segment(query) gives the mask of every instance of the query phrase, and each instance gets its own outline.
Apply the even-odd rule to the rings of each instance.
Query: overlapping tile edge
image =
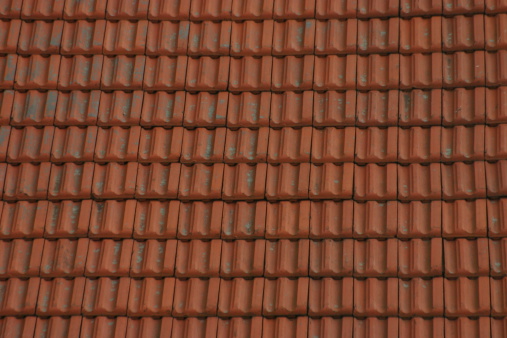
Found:
[[[160,336],[170,332],[172,336],[355,337],[502,337],[507,335],[507,259],[507,2],[503,0],[354,0],[174,0],[0,0],[0,203],[0,336]]]

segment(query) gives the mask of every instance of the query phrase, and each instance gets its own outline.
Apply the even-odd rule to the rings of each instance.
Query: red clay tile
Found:
[[[271,89],[271,78],[273,63],[273,59],[271,56],[267,56],[256,58],[250,56],[246,56],[241,58],[232,58],[230,63],[229,80],[228,86],[231,92],[246,91],[266,91]]]
[[[308,90],[312,88],[312,84],[314,64],[314,56],[310,55],[306,55],[301,57],[289,56],[282,58],[274,58],[273,62],[272,89],[276,91],[285,91],[292,90],[297,91],[304,90]]]
[[[270,338],[280,337],[282,335],[286,334],[292,337],[302,338],[307,336],[308,324],[309,318],[302,316],[291,318],[286,317],[266,318],[264,316],[262,325],[263,331],[263,337]]]
[[[421,88],[422,89],[438,88],[442,86],[443,78],[443,74],[442,70],[443,64],[443,57],[441,53],[421,54],[400,55],[400,88],[405,89]],[[451,86],[454,81],[452,71],[447,63],[445,63],[447,69],[449,69],[449,73],[446,73],[448,79],[444,80],[450,84]],[[453,61],[446,56],[446,60]],[[456,86],[459,86],[456,82]]]
[[[145,67],[143,85],[143,89],[150,91],[163,90],[172,91],[179,90],[183,90],[185,85],[185,77],[187,65],[187,56],[181,56],[174,57],[164,56],[160,56],[155,58],[147,57]]]
[[[180,92],[172,93],[160,92],[150,93],[144,92],[144,99],[138,104],[142,104],[142,110],[140,124],[147,127],[158,126],[170,127],[173,126],[180,126],[182,125],[185,102],[185,92]],[[136,109],[131,112],[139,115],[139,111]],[[126,105],[128,108],[130,105]]]
[[[340,1],[326,0],[316,0],[316,19],[347,19],[356,17],[357,9],[357,1],[348,1],[344,0]]]
[[[269,128],[262,127],[258,129],[239,128],[241,129],[235,130],[227,129],[227,133],[225,139],[225,150],[223,155],[225,163],[250,163],[267,162]]]
[[[10,54],[8,55],[0,57],[0,89],[12,89],[14,85],[15,75],[16,71],[16,67],[18,56],[14,54]]]
[[[90,218],[89,235],[90,238],[131,238],[134,224],[134,217],[136,210],[136,201],[132,200],[123,201],[110,200],[103,202],[93,202]]]
[[[299,315],[303,315],[307,314],[308,310],[309,278],[304,277],[296,279],[280,278],[273,280],[265,279],[263,310],[263,316],[276,316]]]
[[[459,15],[449,18],[442,18],[442,38],[443,46],[442,44],[443,51],[449,52],[454,51],[461,51],[483,49],[485,48],[484,22],[485,18],[484,15],[478,15],[470,16]]]
[[[356,125],[361,127],[374,126],[376,127],[397,125],[398,121],[398,102],[399,92],[395,90],[391,90],[387,91],[379,91],[357,92]]]
[[[13,103],[15,95],[15,92],[11,90],[6,90],[4,91],[0,91],[0,122],[1,124],[6,126],[11,123],[15,124],[15,121],[11,119],[11,114],[13,110]]]
[[[108,335],[114,337],[122,337],[126,335],[127,329],[127,317],[116,317],[112,318],[104,316],[99,316],[95,317],[83,317],[80,334],[83,335],[92,335],[96,332],[100,332]]]
[[[190,29],[188,35],[188,55],[202,56],[209,55],[228,55],[229,53],[231,37],[231,21],[225,21],[215,22],[209,21],[202,22],[190,22]]]
[[[267,164],[261,163],[254,165],[250,165],[241,163],[234,166],[226,165],[224,169],[224,180],[222,194],[222,198],[225,200],[256,200],[263,199],[265,194],[266,186]],[[276,170],[272,172],[275,174]]]
[[[128,337],[145,336],[157,336],[167,332],[168,333],[172,332],[173,318],[171,317],[154,318],[148,317],[143,317],[139,318],[128,318],[128,330],[126,333]],[[123,317],[118,319],[124,319]]]
[[[228,20],[231,18],[232,4],[232,0],[196,0],[192,1],[190,9],[190,20],[201,21],[209,20],[211,21]]]
[[[36,89],[56,89],[58,80],[58,72],[60,64],[60,55],[52,55],[48,57],[33,55],[28,57],[19,57],[14,86],[15,89],[23,90]]]
[[[211,129],[211,130],[203,128],[197,128],[192,130],[186,129],[183,132],[183,142],[182,140],[181,159],[181,163],[209,163],[222,162],[224,154],[225,138],[226,129],[224,128]],[[182,139],[179,138],[175,140],[181,141]]]
[[[73,279],[56,278],[52,280],[41,280],[37,305],[36,314],[40,316],[59,315],[79,315],[81,312],[81,308],[85,285],[85,278],[81,277]]]
[[[43,19],[47,20],[58,19],[62,18],[64,5],[65,0],[52,0],[48,2],[41,0],[27,0],[23,2],[23,6],[21,12],[21,19]]]
[[[124,240],[116,241],[108,239],[97,241],[90,241],[89,244],[88,253],[86,261],[85,276],[90,277],[101,277],[105,276],[112,277],[121,277],[128,276],[131,266],[131,261],[133,249],[133,240]]]
[[[180,208],[180,202],[175,200],[167,201],[155,201],[138,202],[136,207],[133,234],[134,239],[161,239],[176,238],[178,223],[178,216]]]
[[[102,73],[103,56],[99,55],[89,56],[77,55],[73,57],[63,57],[61,61],[60,70],[60,75],[58,81],[58,90],[91,90],[100,88],[100,81]]]
[[[55,135],[53,141],[53,145],[51,149],[51,160],[56,163],[69,162],[77,162],[92,161],[94,157],[94,153],[93,152],[95,147],[97,135],[97,127],[92,126],[85,128],[80,128],[76,126],[72,126],[64,129],[55,128]]]
[[[310,241],[310,258],[309,273],[311,277],[337,277],[352,276],[353,270],[353,251],[354,241],[350,239],[340,240],[325,239],[321,241]]]
[[[276,130],[276,129],[271,130],[269,134],[268,162],[273,163],[292,163],[309,162],[310,158],[312,131],[312,127],[303,127],[302,129],[284,128]]]
[[[488,316],[491,310],[490,299],[490,282],[489,277],[480,277],[472,279],[464,277],[460,277],[456,279],[444,279],[444,294],[445,316],[449,318],[456,317],[464,317],[473,314],[476,316]]]
[[[45,162],[50,160],[50,151],[52,147],[54,131],[55,127],[47,126],[40,129],[30,126],[20,129],[13,128],[10,132],[10,138],[4,138],[5,147],[9,144],[6,158],[9,163],[31,162]]]
[[[499,123],[507,123],[507,116],[505,108],[507,105],[507,100],[504,98],[507,98],[507,87],[499,87],[497,88],[488,88],[486,91],[486,102],[485,106],[486,112],[486,122],[494,124]]]
[[[295,165],[287,163],[283,163],[279,165],[269,165],[267,170],[266,189],[266,198],[269,200],[281,200],[304,199],[308,197],[308,187],[310,179],[310,164],[306,163]]]
[[[66,335],[79,336],[81,327],[81,323],[82,319],[80,316],[72,316],[70,317],[59,317],[37,318],[35,330],[35,335],[43,336],[44,334],[56,336],[62,335],[64,336]]]
[[[487,111],[488,115],[490,112],[487,108],[490,104],[489,100],[494,101],[495,92],[488,89],[488,94],[491,93],[492,95],[486,99],[486,93],[485,88],[476,88],[472,89],[462,88],[457,88],[455,89],[442,91],[442,111],[443,119],[442,123],[447,126],[453,126],[459,124],[470,125],[483,123]]]
[[[403,164],[436,162],[440,161],[441,157],[440,151],[441,147],[441,138],[442,128],[436,126],[427,128],[423,127],[415,127],[404,129],[399,129],[398,142],[398,162]]]
[[[477,198],[486,197],[486,175],[484,162],[474,162],[470,164],[459,162],[452,164],[442,164],[441,168],[442,172],[442,195],[445,200],[450,199]]]
[[[422,202],[424,201],[413,201],[408,203],[400,203],[398,207],[398,231],[397,236],[403,238],[434,237],[441,235],[442,215],[442,206],[440,201]]]
[[[399,87],[400,76],[399,71],[399,54],[390,54],[386,56],[374,54],[367,56],[358,56],[357,67],[357,73],[358,79],[357,84],[357,88],[361,90],[384,90],[395,89]]]
[[[233,0],[232,5],[232,20],[260,20],[271,19],[273,15],[273,8],[274,0],[263,0],[259,1],[253,0]]]
[[[427,90],[415,89],[414,90],[401,92],[399,96],[399,125],[404,127],[413,126],[425,126],[440,125],[442,122],[442,91],[438,89]]]
[[[61,46],[60,51],[62,55],[87,54],[102,54],[104,37],[106,25],[106,20],[98,20],[91,22],[84,20],[79,20],[73,22],[65,21],[61,41]]]
[[[179,200],[204,200],[217,199],[221,198],[222,190],[222,185],[224,173],[224,164],[220,163],[209,165],[199,163],[191,166],[183,165],[181,168],[181,172],[178,196]]]
[[[20,16],[22,5],[22,1],[12,0],[2,0],[2,6],[0,6],[0,14],[6,19],[19,18]]]
[[[226,124],[228,101],[229,93],[225,92],[213,93],[204,92],[192,93],[186,93],[183,125],[190,128],[197,127],[214,127],[225,126]]]
[[[400,0],[400,16],[405,17],[419,16],[440,15],[442,14],[442,0],[422,0],[424,1],[416,0]]]
[[[310,223],[310,238],[319,239],[334,239],[348,237],[352,237],[352,218],[354,203],[350,200],[346,200],[342,201],[329,201],[311,202]]]
[[[354,279],[354,316],[361,317],[384,317],[397,315],[399,306],[398,301],[399,296],[398,279],[396,278],[379,279],[373,278],[368,278],[366,279]],[[367,337],[368,335],[363,336]]]
[[[436,163],[430,163],[429,165],[413,164],[398,167],[398,199],[402,201],[423,200],[437,200],[441,198],[441,175],[440,164]]]
[[[507,313],[507,309],[504,303],[500,300],[505,293],[506,283],[506,278],[500,279],[490,279],[491,291],[491,316],[502,316]]]
[[[149,165],[139,165],[135,197],[141,199],[149,199],[172,198],[177,197],[181,165],[177,163],[166,165],[158,163],[153,163]]]
[[[315,127],[330,126],[340,127],[347,126],[352,126],[355,124],[356,114],[356,91],[349,90],[345,92],[329,91],[322,93],[315,92],[314,97],[314,105],[313,109],[314,121],[313,123]]]
[[[137,161],[139,144],[141,132],[141,128],[135,126],[128,129],[122,128],[118,126],[107,129],[103,128],[98,128],[97,140],[95,149],[94,158],[95,162],[116,162]]]
[[[336,55],[330,55],[326,57],[318,57],[315,59],[314,78],[313,90],[343,90],[356,89],[356,71],[357,57],[353,55],[340,56]]]
[[[444,287],[443,278],[439,277],[427,280],[428,279],[415,278],[408,281],[400,280],[399,284],[399,316],[406,317],[418,316],[425,317],[442,316],[444,312]]]
[[[39,290],[40,278],[33,277],[35,278],[25,279],[11,278],[6,280],[0,281],[0,314],[3,316],[19,316],[34,315],[36,309],[37,297]]]
[[[324,279],[310,281],[308,309],[308,314],[311,316],[320,316],[324,315],[328,316],[345,315],[351,315],[353,311],[353,278],[345,278],[338,280],[327,278],[322,278]]]
[[[263,293],[264,285],[264,278],[255,278],[251,280],[247,280],[239,278],[236,278],[231,280],[226,280],[222,279],[220,283],[220,294],[218,306],[218,316],[224,317],[237,316],[256,316],[261,315],[262,307],[262,298],[257,296]]]
[[[489,276],[489,260],[488,239],[482,238],[472,240],[461,238],[462,239],[450,240],[444,240],[444,273],[446,277],[464,277]]]
[[[398,270],[397,258],[398,256],[398,241],[392,238],[387,240],[367,239],[364,241],[355,241],[354,246],[354,277],[396,277]]]
[[[493,197],[506,196],[507,192],[507,186],[505,182],[505,171],[507,168],[507,160],[501,160],[496,162],[485,162],[486,172],[487,194],[488,197]]]
[[[399,0],[380,1],[378,0],[358,0],[358,9],[357,16],[361,18],[389,17],[398,15],[400,6],[399,4]]]
[[[102,126],[125,126],[138,125],[139,123],[141,112],[141,107],[143,104],[143,92],[139,91],[128,92],[118,91],[111,92],[101,92],[101,96],[99,108],[97,125]]]
[[[443,85],[445,88],[462,87],[469,87],[484,86],[486,82],[485,82],[488,77],[488,83],[494,82],[490,76],[491,72],[486,74],[485,63],[485,53],[482,51],[475,51],[471,53],[459,52],[443,55]],[[488,63],[494,67],[495,61],[490,58],[491,54],[488,54]]]
[[[130,1],[124,0],[112,0],[107,2],[106,14],[106,18],[112,20],[119,20],[126,19],[124,20],[146,19],[148,14],[148,7],[149,1],[137,0]]]
[[[263,276],[264,270],[266,247],[266,243],[264,239],[259,239],[254,241],[239,240],[231,241],[223,241],[222,246],[220,276],[223,277],[248,277]]]
[[[486,138],[485,139],[485,155],[486,159],[491,160],[498,160],[503,158],[507,158],[507,124],[502,124],[495,126],[486,126],[485,133]]]
[[[179,0],[173,1],[168,2],[163,0],[151,0],[149,3],[149,7],[148,18],[151,20],[185,20],[189,18],[190,4],[191,2],[183,0]]]
[[[302,19],[313,18],[315,14],[315,0],[274,0],[273,14],[273,18],[278,19]]]
[[[486,317],[470,318],[462,317],[454,319],[445,319],[445,331],[444,335],[451,336],[461,335],[465,337],[471,337],[483,334],[487,336],[490,335],[492,322],[495,322],[495,319]]]
[[[221,91],[227,89],[229,74],[229,68],[230,58],[226,56],[215,58],[205,56],[198,58],[189,58],[188,61],[185,89],[189,91]]]
[[[460,0],[443,0],[443,15],[469,14],[476,13],[480,13],[484,12],[485,8],[485,0],[474,0],[470,1]]]
[[[382,166],[372,163],[365,166],[355,166],[354,171],[354,183],[355,187],[354,196],[355,200],[392,200],[397,198],[397,183],[396,181],[398,169],[396,164],[389,164]],[[352,183],[351,178],[344,181]]]
[[[137,90],[142,89],[142,82],[145,64],[145,56],[141,55],[133,56],[120,55],[115,57],[104,57],[101,85],[102,90]]]
[[[92,204],[92,200],[76,201],[78,202],[66,200],[67,201],[55,202],[49,202],[47,214],[45,221],[45,230],[44,237],[49,238],[70,238],[87,237],[90,220]]]
[[[290,127],[311,126],[312,122],[313,100],[313,96],[311,91],[307,91],[300,93],[293,92],[275,93],[274,92],[271,98],[270,123],[270,127]]]
[[[197,201],[195,202],[191,202],[181,203],[179,212],[177,237],[180,239],[207,239],[220,238],[221,223],[224,205],[223,201],[215,201],[209,202]]]
[[[484,16],[484,20],[485,42],[485,48],[488,50],[492,50],[503,49],[507,48],[507,27],[505,23],[507,18],[507,14],[503,13],[493,16]]]
[[[133,198],[135,190],[138,165],[137,163],[132,162],[125,164],[113,163],[102,165],[96,164],[95,167],[93,179],[92,197],[99,199],[126,198]]]
[[[411,318],[399,318],[399,330],[400,336],[414,335],[414,337],[424,337],[428,336],[439,337],[444,337],[444,318],[440,317],[430,318],[416,317]]]
[[[315,34],[315,20],[305,20],[301,21],[295,20],[289,20],[281,22],[275,22],[273,36],[273,46],[272,55],[281,55],[285,56],[290,55],[298,55],[313,54]]]
[[[222,220],[222,230],[221,237],[224,239],[243,239],[260,238],[264,237],[266,222],[266,201],[260,201],[258,202],[245,202],[225,203]]]
[[[106,25],[103,48],[103,53],[107,55],[116,55],[121,54],[134,55],[145,54],[148,25],[148,21],[144,20],[134,22],[123,20],[116,22],[108,21]]]
[[[192,335],[203,336],[211,336],[216,335],[218,323],[218,317],[206,317],[204,318],[173,318],[173,324],[172,335],[177,336]]]
[[[237,94],[229,94],[227,113],[227,126],[231,128],[246,127],[257,127],[268,126],[269,120],[271,96],[271,92],[264,92],[256,94],[248,92]]]
[[[353,194],[353,185],[354,167],[352,163],[338,164],[326,163],[323,165],[311,165],[310,184],[310,199],[344,199],[351,198]]]
[[[507,269],[507,262],[505,258],[505,254],[507,253],[507,239],[504,238],[496,240],[490,239],[489,242],[489,264],[491,276],[500,277],[504,276]]]
[[[397,158],[397,149],[398,129],[395,127],[381,128],[371,127],[364,129],[356,128],[355,161],[357,163],[367,163],[371,162],[378,163],[395,162]]]
[[[268,207],[267,222],[268,226],[266,231],[266,238],[304,238],[308,236],[309,220],[307,214],[309,214],[309,208],[310,204],[306,202],[295,203],[293,202],[282,202],[275,204],[268,204],[269,208]],[[292,216],[296,212],[296,217]]]
[[[178,279],[176,281],[174,295],[173,311],[172,314],[175,317],[201,317],[214,316],[217,314],[219,294],[220,280],[219,278],[202,279],[196,278],[191,278],[186,280]],[[188,332],[186,329],[184,332]]]
[[[0,190],[0,198],[3,198],[4,191],[5,189],[4,184],[7,178],[6,175],[7,170],[8,166],[6,163],[0,163],[0,187],[2,187],[2,190]]]
[[[317,129],[313,129],[313,135],[311,145],[311,163],[323,163],[332,162],[336,163],[343,162],[352,162],[354,159],[354,150],[356,134],[356,129],[351,127],[337,128],[327,127],[329,128]]]
[[[152,129],[140,129],[140,138],[133,135],[129,137],[128,142],[131,146],[131,151],[127,152],[129,156],[130,160],[135,160],[138,156],[137,160],[142,163],[161,162],[165,163],[176,162],[180,159],[182,145],[177,141],[183,140],[183,128],[177,127],[169,129],[165,129],[160,127],[156,127]]]
[[[258,56],[271,55],[273,43],[273,30],[274,24],[272,20],[266,20],[262,21],[252,21],[232,22],[232,31],[230,39],[230,51],[231,56]],[[272,1],[274,0],[266,0],[266,2]]]
[[[358,20],[358,32],[357,34],[358,38],[357,43],[358,53],[365,54],[379,53],[380,54],[398,52],[400,24],[399,18],[392,18],[388,19],[380,19]]]
[[[484,138],[484,126],[479,125],[470,127],[462,126],[457,126],[453,128],[442,128],[442,147],[441,149],[443,161],[461,161],[484,160],[485,156]]]
[[[48,198],[52,200],[69,199],[85,199],[91,197],[92,183],[92,179],[94,171],[94,167],[93,163],[88,162],[83,164],[66,163],[62,165],[57,165],[53,164],[51,167],[51,177],[49,181],[48,193]]]
[[[61,41],[64,22],[59,20],[50,22],[42,21],[23,22],[21,26],[21,30],[19,35],[19,39],[17,52],[20,54],[58,54],[60,50],[60,41]],[[10,29],[15,29],[14,24],[13,27]]]
[[[266,262],[264,274],[267,278],[280,277],[297,277],[308,276],[309,250],[309,240],[301,240],[293,241],[286,239],[282,239],[277,241],[266,241]]]
[[[355,53],[357,49],[357,33],[358,27],[357,20],[353,19],[343,20],[330,19],[332,20],[320,21],[316,21],[315,47],[315,54],[319,55],[336,54],[342,54]],[[327,6],[334,6],[331,2]],[[326,0],[317,0],[318,3]]]
[[[18,166],[8,165],[5,176],[5,185],[3,189],[3,200],[33,200],[46,199],[48,194],[48,186],[51,169],[51,164],[47,162],[39,164],[24,163]]]
[[[444,265],[442,261],[442,256],[443,250],[442,239],[438,238],[433,238],[429,239],[413,239],[406,241],[398,241],[398,276],[401,278],[410,278],[419,277],[423,278],[441,276],[443,275],[443,271]]]
[[[124,277],[117,279],[102,277],[104,278],[92,279],[86,279],[85,289],[83,299],[82,314],[90,316],[112,316],[125,315],[127,311],[127,307],[128,297],[125,296],[128,294],[131,281],[129,278]],[[108,297],[102,297],[102,295],[107,291]]]
[[[487,236],[486,200],[480,200],[471,201],[459,200],[451,202],[443,202],[442,207],[442,235],[444,238],[467,237],[483,237]]]
[[[139,280],[133,280],[130,289],[129,299],[127,311],[127,315],[135,317],[142,315],[143,316],[167,316],[171,314],[173,303],[175,279],[171,278],[156,279],[152,278],[147,278]]]
[[[106,2],[98,0],[89,0],[85,1],[75,0],[66,0],[63,12],[63,17],[65,20],[94,19],[104,19],[106,11]]]
[[[400,30],[399,51],[402,53],[419,53],[438,52],[442,51],[442,18],[435,16],[429,18],[417,17],[406,19],[402,19],[400,22]],[[401,0],[407,2],[406,6],[411,9],[413,4],[409,4],[408,2],[415,2],[412,0]],[[403,13],[404,6],[402,5],[401,13]]]
[[[490,52],[486,53],[487,64],[486,73],[486,85],[488,86],[507,85],[507,75],[502,62],[505,58],[507,52],[503,50],[500,50],[496,52]]]
[[[0,221],[0,236],[2,239],[23,238],[38,238],[43,237],[45,223],[45,219],[48,208],[48,201],[42,201],[32,202],[24,201],[20,201],[15,203],[6,203],[2,202],[0,209],[1,216]]]
[[[308,336],[331,336],[352,337],[353,327],[353,317],[343,317],[339,318],[327,317],[320,318],[309,318]]]
[[[16,239],[12,241],[0,241],[1,254],[0,259],[2,263],[0,270],[0,276],[4,278],[20,277],[23,278],[37,277],[39,274],[41,263],[41,258],[44,245],[44,241],[41,237],[37,239],[27,241],[20,239]]]
[[[73,91],[68,93],[58,92],[58,100],[56,104],[56,109],[54,119],[54,124],[61,127],[70,126],[92,126],[96,124],[99,111],[100,91],[95,90],[89,92]]]
[[[377,238],[394,237],[397,233],[397,219],[398,203],[394,201],[382,202],[368,201],[365,203],[354,203],[353,230],[353,236],[356,238]]]
[[[148,22],[148,30],[146,38],[146,55],[154,56],[159,55],[185,55],[187,51],[188,40],[190,23],[188,21],[174,22],[167,21],[155,22]],[[180,2],[184,3],[187,1],[182,1]]]
[[[61,238],[54,241],[45,241],[44,245],[44,249],[40,266],[40,273],[41,277],[78,277],[84,275],[85,264],[89,246],[89,241],[87,238],[73,239],[67,239]]]

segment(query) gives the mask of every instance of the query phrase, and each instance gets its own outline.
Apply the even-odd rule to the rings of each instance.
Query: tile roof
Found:
[[[0,336],[175,337],[504,337],[507,330],[507,138],[507,1],[501,0],[109,0],[0,0]]]

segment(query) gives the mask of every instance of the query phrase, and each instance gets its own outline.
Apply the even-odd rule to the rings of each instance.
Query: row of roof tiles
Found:
[[[43,201],[22,201],[13,203],[1,202],[0,238],[5,239],[45,237],[49,239],[89,237],[93,239],[107,238],[118,239],[126,238],[145,239],[246,239],[301,239],[386,238],[397,237],[401,239],[443,237],[449,239],[479,237],[502,238],[507,236],[507,198],[495,200],[480,199],[472,201],[463,200],[401,203],[396,201],[383,202],[323,201],[243,202],[225,203],[221,201],[208,202],[152,201],[139,202],[134,200],[120,201],[110,200],[102,202],[88,200],[55,202]]]
[[[481,14],[472,16],[440,17],[402,19],[398,18],[361,20],[354,19],[321,21],[310,19],[301,21],[293,20],[278,22],[272,20],[237,22],[225,21],[183,22],[149,22],[145,20],[133,22],[127,20],[115,21],[100,20],[92,22],[84,20],[74,21],[29,21],[13,20],[0,22],[0,53],[37,54],[60,54],[150,55],[154,56],[167,55],[215,56],[222,55],[242,56],[251,55],[304,55],[309,54],[324,55],[328,54],[417,53],[444,52],[505,49],[507,45],[507,14],[487,16]]]
[[[168,317],[157,318],[149,317],[136,318],[118,317],[83,317],[79,316],[63,317],[49,317],[45,318],[29,316],[21,318],[7,317],[0,319],[0,333],[5,335],[33,337],[74,336],[85,336],[89,337],[100,334],[115,338],[154,337],[164,335],[168,337],[201,337],[205,338],[222,337],[255,337],[272,338],[285,336],[298,338],[313,337],[325,337],[364,338],[373,336],[379,338],[410,337],[417,338],[450,336],[451,337],[474,338],[482,336],[496,338],[503,338],[507,331],[507,320],[503,318],[482,317],[470,318],[466,317],[452,318],[437,317],[433,318],[416,317],[412,318],[377,318],[373,317],[361,318],[346,317],[336,318],[331,317],[311,318],[303,316],[290,318],[286,317],[265,318],[259,317],[246,318],[236,317],[231,318],[215,317],[200,318],[192,317],[188,318]]]
[[[275,93],[267,92],[257,93],[247,92],[234,94],[226,92],[215,93],[203,92],[193,94],[180,91],[169,93],[162,91],[151,93],[141,91],[125,92],[121,91],[103,92],[97,90],[62,92],[52,90],[45,92],[30,90],[23,92],[8,90],[0,91],[0,123],[4,125],[23,126],[84,126],[91,125],[124,127],[139,125],[146,127],[160,126],[165,127],[182,126],[190,128],[226,126],[230,128],[248,127],[255,128],[270,126],[274,128],[312,126],[318,127],[373,126],[377,127],[398,126],[445,126],[507,123],[507,86],[495,88],[417,89],[409,91],[374,91],[362,92],[351,90],[343,92],[334,91],[320,92],[305,91],[300,93],[295,92]]]
[[[501,277],[507,275],[507,238],[496,240],[484,238],[447,240],[440,238],[402,240],[394,239],[380,240],[376,239],[356,240],[351,239],[314,241],[306,239],[269,241],[265,239],[225,241],[217,239],[206,241],[157,240],[137,241],[131,239],[115,240],[91,240],[87,238],[48,240],[40,239],[0,241],[0,278],[59,277],[67,278],[84,276],[91,277],[166,277],[175,276],[179,278],[234,277],[265,277],[269,278],[284,277],[330,277],[337,278],[353,276],[357,278],[373,277],[426,278],[443,276],[447,278],[488,276]]]
[[[303,163],[296,165],[285,163],[278,165],[260,163],[253,165],[242,163],[234,165],[215,164],[211,165],[197,164],[189,166],[178,163],[165,164],[157,163],[142,165],[136,162],[99,164],[87,161],[83,164],[67,163],[60,165],[44,162],[40,164],[23,163],[19,165],[0,163],[0,182],[4,181],[1,197],[6,201],[48,199],[52,200],[93,198],[100,199],[117,199],[136,198],[140,199],[223,200],[293,200],[354,199],[359,201],[376,200],[400,200],[404,201],[421,200],[449,200],[507,196],[507,159],[494,162],[477,161],[472,163],[456,162],[452,164],[432,163],[428,165],[412,164],[405,166],[395,164],[379,165],[371,163],[362,166],[349,163],[340,164],[326,163],[322,165]]]
[[[99,19],[106,18],[114,20],[123,19],[182,20],[189,19],[198,21],[207,20],[227,20],[264,19],[321,18],[386,17],[399,16],[406,17],[413,16],[470,14],[477,13],[494,13],[507,11],[507,4],[501,0],[426,0],[422,1],[410,0],[368,0],[348,1],[318,0],[194,0],[190,1],[178,0],[167,3],[162,0],[89,0],[85,1],[79,0],[25,0],[21,1],[3,0],[1,15],[10,18],[43,19]]]
[[[220,127],[213,129],[200,128],[188,129],[181,127],[144,129],[140,126],[103,128],[94,126],[83,128],[76,127],[60,128],[49,126],[38,128],[31,126],[18,129],[0,125],[0,162],[17,163],[50,161],[54,163],[94,161],[98,163],[114,162],[167,163],[173,162],[190,163],[306,163],[336,163],[347,162],[380,164],[397,162],[402,164],[486,160],[491,161],[507,159],[507,123],[494,126],[483,125],[446,127],[434,126],[429,128],[415,127],[404,129],[393,127],[382,128],[372,127],[363,129],[354,127],[337,128],[327,127],[320,129],[310,127],[273,129],[266,127],[256,129],[240,128],[236,130]]]
[[[507,85],[507,71],[504,62],[507,58],[507,49],[494,52],[475,51],[471,53],[461,52],[450,54],[439,53],[404,55],[397,54],[381,55],[331,55],[324,57],[306,55],[302,57],[290,56],[275,58],[270,56],[233,58],[228,56],[191,58],[184,56],[171,57],[163,56],[152,58],[142,55],[109,57],[100,55],[88,56],[79,55],[71,57],[34,55],[26,57],[11,54],[0,57],[0,89],[85,90],[143,90],[154,91],[161,90],[174,91],[178,90],[197,91],[229,91],[233,92],[254,91],[354,90],[429,89]]]
[[[429,317],[444,316],[452,318],[470,316],[491,316],[501,317],[507,315],[507,308],[501,297],[507,290],[507,278],[496,279],[487,277],[446,279],[439,277],[429,279],[415,278],[408,280],[393,278],[378,279],[374,278],[358,279],[347,277],[340,279],[325,278],[313,279],[306,277],[294,279],[283,278],[273,279],[260,278],[246,279],[195,278],[185,279],[167,278],[157,279],[153,278],[135,279],[123,277],[113,279],[105,277],[94,279],[79,277],[72,279],[56,278],[51,280],[36,278],[25,279],[11,278],[0,282],[0,315],[5,316],[24,316],[36,314],[40,316],[78,315],[99,316],[155,316],[194,317],[219,316],[223,317],[268,316],[294,316],[298,315],[321,316],[336,316],[353,315],[359,317],[385,317],[389,316],[412,317]]]

